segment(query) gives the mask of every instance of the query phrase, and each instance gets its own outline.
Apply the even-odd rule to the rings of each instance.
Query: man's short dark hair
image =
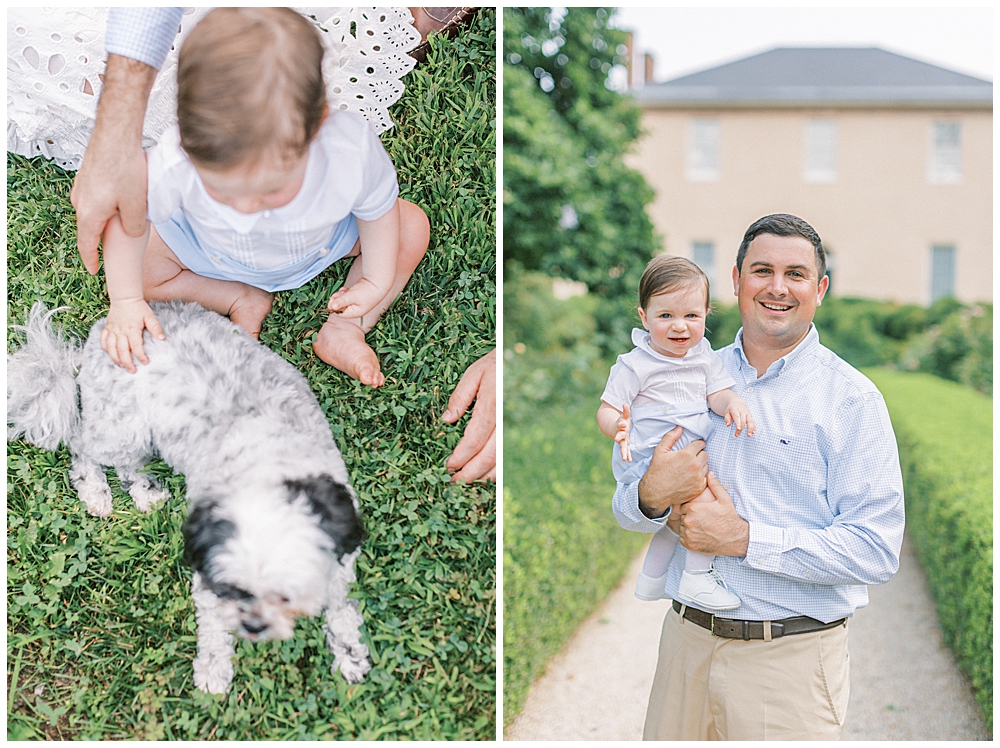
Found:
[[[738,272],[742,274],[742,264],[748,248],[752,241],[759,235],[768,234],[779,236],[799,236],[809,241],[814,247],[818,272],[817,283],[826,275],[826,253],[819,235],[809,224],[799,217],[788,214],[773,214],[761,218],[754,222],[747,230],[738,251],[736,262]]]

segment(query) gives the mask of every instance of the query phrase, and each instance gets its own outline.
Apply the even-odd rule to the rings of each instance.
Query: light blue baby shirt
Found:
[[[754,620],[774,620],[803,614],[827,622],[850,615],[868,602],[867,585],[887,582],[897,569],[904,524],[903,488],[895,437],[882,395],[868,379],[821,344],[814,325],[801,343],[759,377],[744,357],[741,329],[735,343],[718,352],[736,382],[735,391],[745,399],[756,422],[756,434],[734,439],[714,413],[717,427],[706,443],[710,467],[731,496],[738,514],[749,523],[750,537],[747,557],[717,556],[714,564],[743,603],[725,617]],[[638,509],[638,481],[618,487],[613,499],[613,511],[623,529],[654,533],[665,519],[649,520]],[[679,546],[667,574],[666,595],[676,595],[686,551]]]

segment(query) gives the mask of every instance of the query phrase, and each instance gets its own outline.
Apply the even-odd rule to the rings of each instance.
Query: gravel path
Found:
[[[888,584],[869,588],[870,604],[856,613],[851,626],[851,696],[843,738],[847,740],[987,740],[988,735],[968,685],[941,640],[937,619],[926,583],[909,541],[905,538],[899,571]],[[649,690],[653,677],[660,629],[670,601],[643,603],[631,594],[642,561],[639,557],[623,581],[596,613],[586,620],[562,652],[551,662],[546,674],[533,684],[523,711],[504,734],[506,740],[640,740]]]

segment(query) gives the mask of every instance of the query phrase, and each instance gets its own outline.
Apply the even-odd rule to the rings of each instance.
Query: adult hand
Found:
[[[640,511],[648,518],[655,519],[663,516],[670,506],[684,503],[698,496],[706,487],[708,454],[704,451],[705,442],[697,439],[681,450],[670,451],[683,432],[683,427],[677,426],[666,434],[654,451],[649,468],[641,480],[638,489]]]
[[[684,503],[680,508],[681,519],[680,534],[680,542],[688,550],[709,555],[723,555],[745,557],[747,552],[749,540],[749,523],[740,517],[736,511],[730,495],[719,482],[713,473],[709,472],[706,493],[710,493],[713,500]]]
[[[469,366],[449,400],[448,407],[441,419],[449,423],[457,422],[475,399],[473,411],[462,438],[446,462],[446,467],[453,472],[452,482],[462,481],[467,482],[496,479],[496,353],[495,349]]]
[[[129,236],[140,237],[146,229],[146,203],[147,181],[146,161],[142,149],[142,126],[150,90],[157,71],[145,63],[112,54],[108,59],[94,130],[89,141],[82,165],[76,176],[70,197],[77,214],[78,251],[88,272],[96,275],[99,265],[98,245],[109,221],[116,213],[120,214],[123,229]]]

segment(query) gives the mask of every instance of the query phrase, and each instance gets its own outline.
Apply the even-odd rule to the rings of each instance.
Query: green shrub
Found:
[[[620,580],[647,537],[619,529],[609,507],[615,487],[610,462],[612,443],[598,431],[595,415],[599,402],[600,388],[582,396],[573,407],[551,406],[535,409],[535,418],[512,427],[505,422],[504,449],[504,725],[508,724],[520,710],[532,681],[543,673],[550,658],[561,650],[575,630]]]
[[[593,294],[558,300],[552,294],[552,277],[536,272],[520,272],[516,270],[504,280],[504,352],[505,360],[503,381],[506,423],[515,424],[534,418],[536,409],[541,406],[552,407],[576,404],[599,396],[611,367],[604,358],[596,333],[595,310],[606,301]]]
[[[992,394],[992,304],[981,304],[969,308],[961,307],[953,311],[915,340],[903,355],[901,362],[904,368],[928,372],[945,379],[962,383],[986,394]]]
[[[742,325],[738,307],[736,304],[726,305],[715,303],[706,321],[706,335],[715,351],[734,342],[737,333]]]
[[[946,642],[954,651],[960,666],[968,675],[987,722],[992,731],[993,661],[993,570],[992,400],[969,389],[925,374],[872,370],[866,371],[885,396],[898,442],[905,487],[907,528],[929,580]]]
[[[507,274],[504,286],[504,347],[512,349],[518,342],[537,352],[550,352],[557,349],[567,350],[575,348],[578,344],[593,345],[596,328],[594,313],[599,301],[598,297],[590,294],[572,297],[564,300],[556,299],[552,290],[553,278],[539,272],[520,272],[516,271]]]

